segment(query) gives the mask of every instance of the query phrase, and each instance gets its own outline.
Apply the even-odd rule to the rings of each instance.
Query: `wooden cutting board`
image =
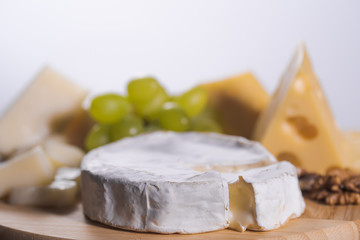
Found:
[[[326,206],[306,199],[307,208],[302,217],[291,221],[279,229],[267,232],[257,232],[247,231],[242,233],[230,230],[224,230],[201,234],[185,235],[176,234],[166,235],[147,233],[140,233],[116,229],[92,222],[85,218],[82,213],[82,207],[80,203],[72,209],[59,211],[12,206],[0,201],[0,239],[4,240],[9,239],[40,239],[44,240],[63,239],[85,239],[89,240],[98,239],[104,239],[108,240],[117,239],[191,239],[342,239],[351,240],[360,238],[360,206]]]

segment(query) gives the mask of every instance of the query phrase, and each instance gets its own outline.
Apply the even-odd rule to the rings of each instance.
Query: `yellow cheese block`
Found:
[[[55,135],[45,140],[42,144],[43,148],[56,168],[67,166],[74,167],[79,167],[82,160],[85,154],[83,150],[76,146],[71,144],[67,143],[64,137]]]
[[[337,127],[327,103],[324,94],[316,77],[312,69],[306,50],[304,46],[300,46],[287,69],[271,101],[266,109],[260,117],[255,130],[253,138],[259,141],[272,153],[280,160],[287,160],[298,166],[301,166],[310,171],[315,171],[323,174],[327,168],[335,166],[343,167],[352,165],[352,157],[349,152],[348,145],[342,134]]]
[[[45,68],[31,83],[8,110],[0,119],[0,157],[5,157],[17,151],[29,148],[40,142],[58,127],[63,124],[78,111],[81,109],[81,105],[83,100],[87,94],[86,90],[65,78],[49,68]]]
[[[247,73],[236,76],[220,81],[208,83],[201,85],[209,92],[209,103],[218,113],[221,126],[226,134],[243,136],[249,138],[251,137],[254,129],[255,123],[260,113],[264,110],[268,103],[270,98],[268,94],[256,79],[251,73]]]
[[[54,175],[55,169],[50,159],[41,146],[38,146],[26,152],[20,154],[11,159],[10,159],[5,162],[0,163],[0,198],[8,194],[11,189],[18,187],[34,186],[38,186],[43,185],[48,183],[52,180]]]

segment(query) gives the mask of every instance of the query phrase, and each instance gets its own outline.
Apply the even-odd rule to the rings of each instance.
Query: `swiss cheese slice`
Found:
[[[301,166],[308,170],[323,173],[330,167],[341,167],[351,165],[352,160],[347,149],[347,144],[344,140],[342,134],[337,127],[317,78],[312,69],[308,55],[304,46],[300,46],[286,71],[270,103],[266,109],[262,114],[257,124],[253,138],[261,142],[279,160],[287,160],[298,166]]]
[[[251,138],[254,129],[255,123],[261,112],[264,110],[268,103],[270,98],[268,94],[254,76],[250,73],[246,73],[241,75],[236,76],[220,81],[203,84],[201,86],[207,90],[209,94],[209,103],[218,113],[220,122],[225,134],[242,136],[247,138]]]
[[[83,100],[87,94],[86,90],[65,78],[49,68],[45,68],[31,83],[16,101],[0,119],[0,157],[6,157],[17,151],[29,148],[40,142],[58,127],[66,121],[81,109],[81,105]]]

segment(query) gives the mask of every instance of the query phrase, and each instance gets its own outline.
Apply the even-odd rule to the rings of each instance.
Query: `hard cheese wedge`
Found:
[[[70,166],[73,167],[79,167],[82,159],[84,156],[84,152],[78,147],[67,143],[64,137],[56,135],[47,139],[42,145],[44,148],[46,152],[52,161],[53,165],[56,167]]]
[[[316,77],[312,69],[305,47],[301,46],[297,51],[281,80],[280,84],[267,108],[262,114],[257,124],[254,135],[254,139],[259,141],[272,153],[280,160],[287,160],[298,166],[301,166],[308,170],[324,173],[328,167],[337,166],[346,166],[351,165],[352,160],[347,149],[347,145],[336,125],[325,98],[324,94]]]
[[[33,146],[41,141],[52,132],[55,127],[64,123],[70,117],[81,108],[81,104],[87,93],[87,91],[57,73],[49,68],[45,68],[40,73],[16,101],[8,110],[0,120],[0,157],[8,156],[18,150],[22,150]]]
[[[201,85],[209,92],[209,98],[210,106],[216,109],[219,114],[220,122],[225,133],[232,135],[237,135],[249,138],[252,136],[255,123],[258,117],[268,104],[269,100],[269,95],[251,73],[245,73],[247,74],[240,75],[220,81],[209,83]]]
[[[38,146],[27,152],[20,154],[13,158],[7,161],[0,164],[0,197],[4,196],[12,189],[17,187],[34,186],[42,185],[46,184],[52,180],[54,173],[54,168],[49,158],[45,152],[42,147]]]

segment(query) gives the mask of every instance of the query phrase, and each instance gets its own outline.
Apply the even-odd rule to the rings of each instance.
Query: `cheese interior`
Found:
[[[254,193],[251,185],[240,180],[229,184],[229,202],[231,215],[231,219],[230,223],[229,228],[242,232],[246,230],[248,226],[256,225],[255,214],[255,206]]]

